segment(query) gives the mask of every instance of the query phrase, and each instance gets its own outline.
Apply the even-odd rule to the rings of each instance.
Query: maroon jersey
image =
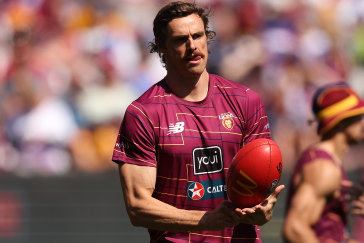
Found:
[[[330,198],[327,202],[319,219],[313,227],[312,227],[317,237],[320,238],[320,242],[333,242],[332,239],[336,242],[342,242],[344,238],[345,229],[347,222],[348,199],[349,197],[348,192],[346,188],[342,188],[340,196],[336,198]],[[290,184],[290,187],[287,199],[287,208],[289,208],[293,196],[295,192],[295,190],[293,182],[296,175],[300,173],[305,165],[317,159],[326,159],[331,161],[335,163],[331,155],[324,151],[313,147],[308,149],[303,153],[295,166]],[[342,179],[344,180],[348,179],[343,169],[341,167],[342,175]]]
[[[221,201],[228,199],[226,188],[226,177],[228,169],[233,157],[242,146],[250,141],[260,137],[271,138],[267,115],[259,95],[245,86],[225,79],[216,75],[209,74],[209,90],[206,98],[200,102],[189,102],[174,95],[163,80],[154,85],[127,108],[116,144],[112,161],[129,163],[137,165],[157,167],[157,175],[155,189],[153,197],[181,209],[194,210],[211,210],[217,207]],[[240,225],[234,228],[227,228],[221,231],[177,232],[165,232],[150,230],[151,242],[156,242],[160,239],[166,239],[173,242],[232,242],[236,240],[240,242],[260,242],[259,229],[252,225]]]

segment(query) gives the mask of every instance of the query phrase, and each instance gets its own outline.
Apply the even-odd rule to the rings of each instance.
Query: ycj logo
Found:
[[[215,173],[219,172],[223,170],[223,164],[221,148],[218,146],[210,146],[212,147],[194,148],[193,153],[194,175],[199,175],[204,174]]]

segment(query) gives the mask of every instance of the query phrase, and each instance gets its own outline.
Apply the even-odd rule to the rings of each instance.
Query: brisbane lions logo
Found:
[[[222,122],[223,125],[226,129],[231,130],[233,128],[234,124],[234,120],[232,118],[228,117],[229,118],[224,118]]]
[[[226,129],[230,130],[232,129],[234,125],[234,121],[233,119],[234,115],[232,113],[228,112],[229,113],[224,113],[219,115],[219,119],[222,120],[222,124]]]

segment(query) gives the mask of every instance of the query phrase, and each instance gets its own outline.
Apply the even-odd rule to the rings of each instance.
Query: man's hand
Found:
[[[238,225],[240,222],[240,215],[233,210],[235,210],[235,206],[233,205],[231,201],[224,201],[220,203],[218,207],[211,211],[205,213],[201,219],[200,224],[203,229],[212,230],[221,230],[225,228],[226,227],[232,227]]]
[[[351,203],[352,207],[351,212],[353,215],[357,215],[363,217],[364,217],[364,193],[362,193],[357,199],[352,201]]]
[[[247,224],[258,225],[262,225],[268,222],[272,218],[274,205],[277,201],[277,198],[280,192],[284,189],[285,185],[279,185],[275,190],[270,196],[261,203],[253,207],[249,208],[240,209],[235,207],[231,201],[223,201],[217,208],[212,211],[206,212],[201,219],[200,224],[202,228],[210,230],[221,230],[227,227],[232,227],[237,225],[241,223]]]
[[[241,223],[257,225],[262,225],[266,223],[272,218],[274,205],[276,204],[278,196],[280,193],[285,187],[284,185],[279,185],[270,196],[261,203],[251,208],[238,209],[235,209],[235,211],[241,214]]]
[[[354,184],[353,182],[347,180],[343,180],[341,184],[342,190],[349,195],[348,201],[350,202],[352,207],[350,211],[351,214],[359,216],[364,217],[364,195],[363,188]]]

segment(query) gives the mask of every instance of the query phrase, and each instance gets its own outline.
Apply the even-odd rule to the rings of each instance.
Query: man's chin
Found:
[[[204,71],[205,69],[205,65],[204,67],[200,66],[191,66],[187,67],[188,74],[189,72],[191,75],[195,75],[197,76],[201,75]]]

